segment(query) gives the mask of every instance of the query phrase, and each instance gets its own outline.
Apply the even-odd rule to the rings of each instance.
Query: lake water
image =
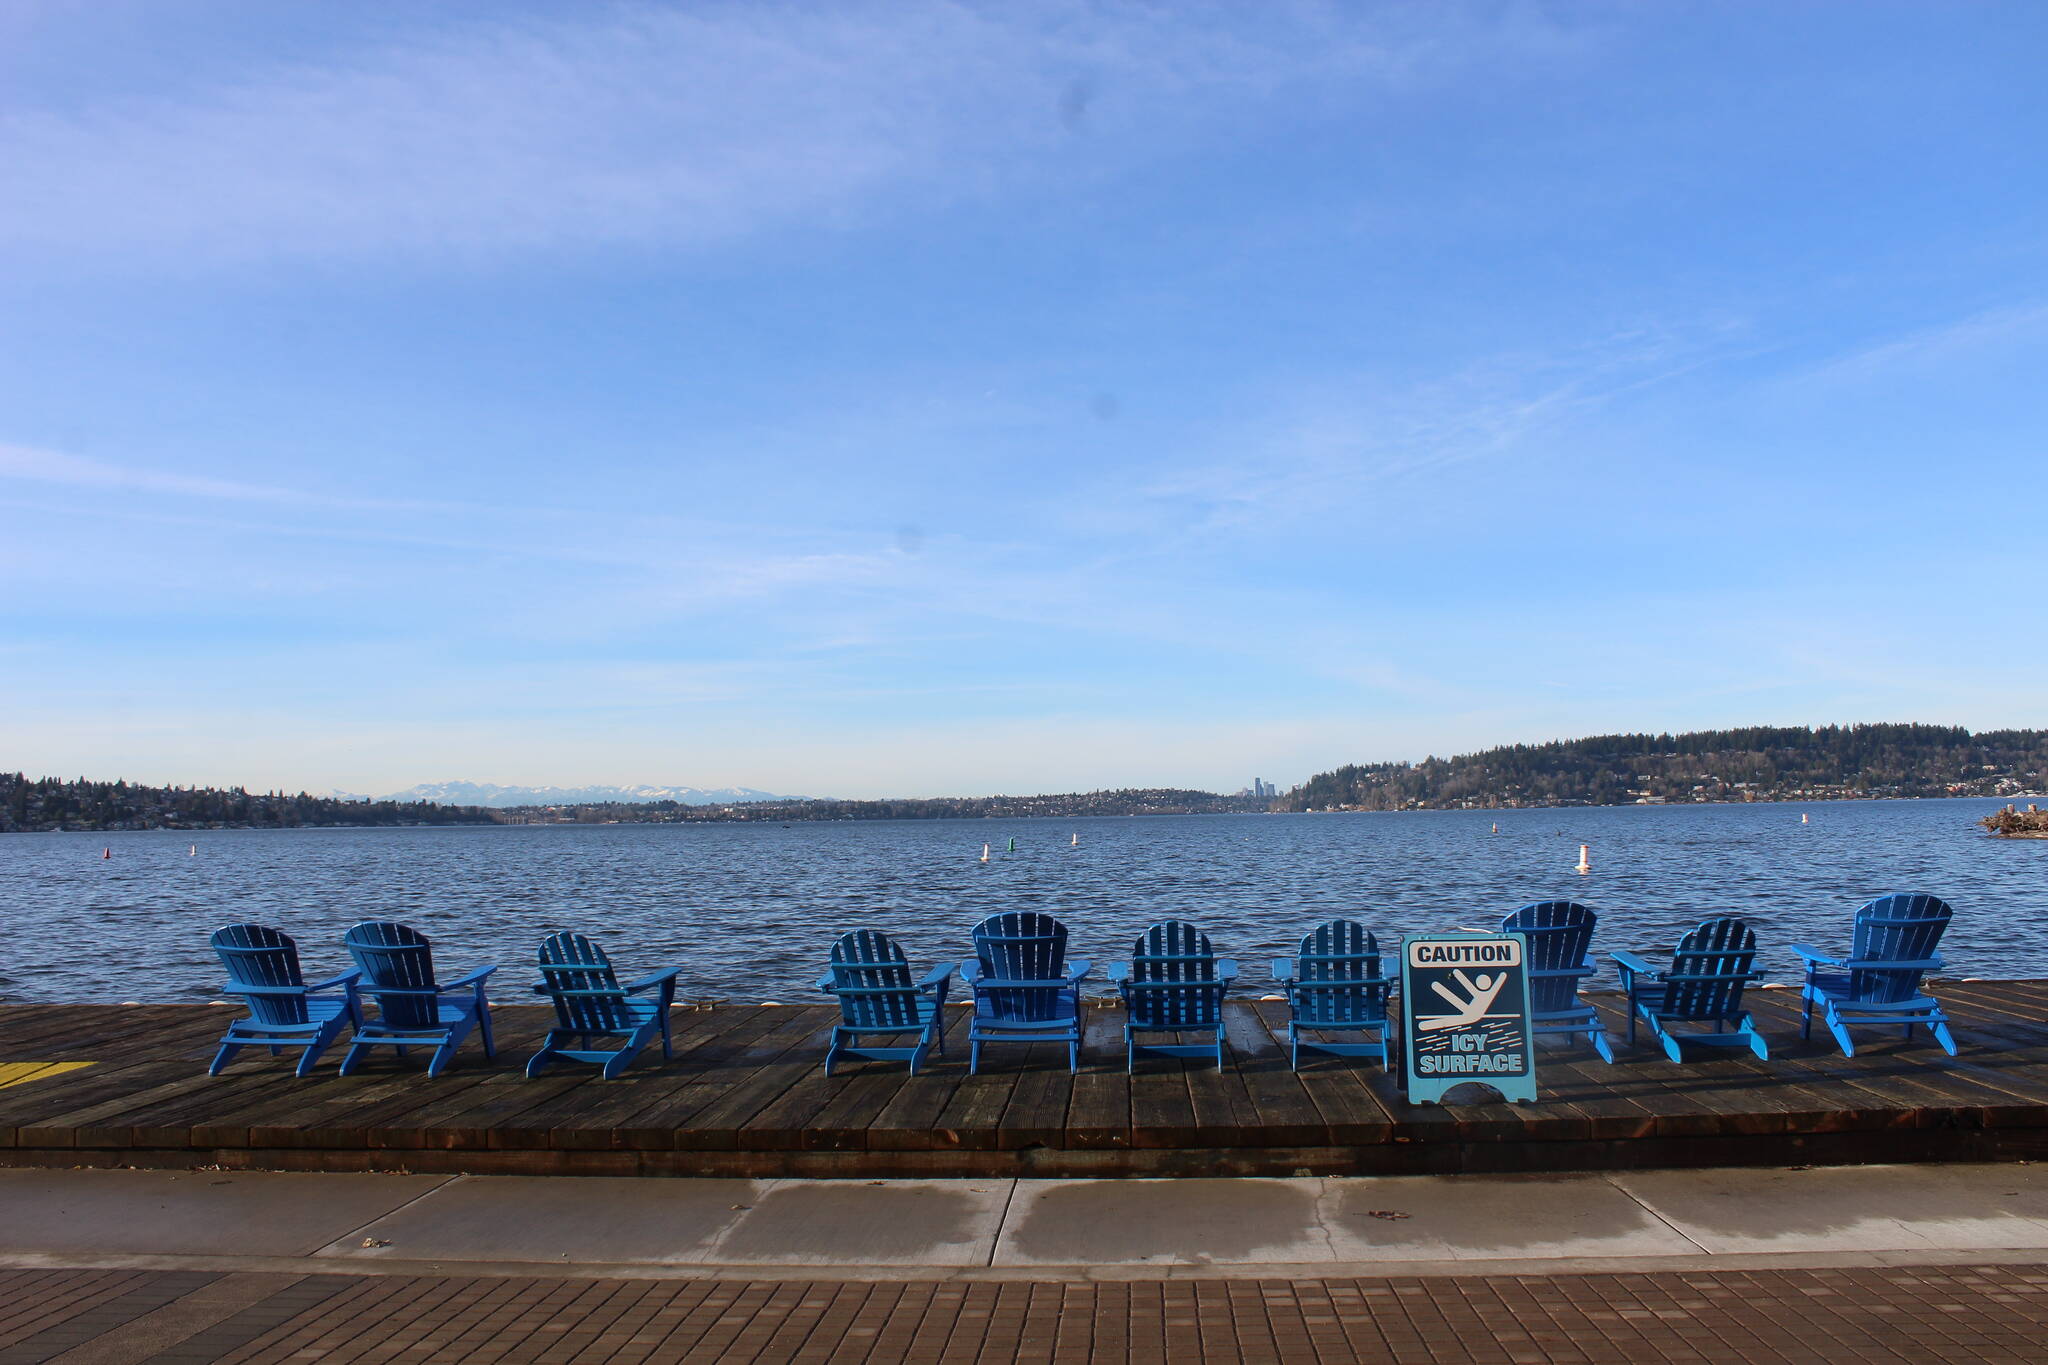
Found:
[[[486,962],[504,963],[497,996],[522,999],[536,941],[567,926],[597,937],[627,972],[682,966],[684,993],[803,1002],[835,935],[867,926],[897,934],[917,965],[964,955],[973,923],[1000,909],[1046,909],[1070,923],[1075,951],[1101,964],[1120,957],[1150,921],[1189,918],[1244,964],[1247,986],[1265,985],[1264,967],[1320,918],[1359,917],[1387,944],[1402,931],[1486,925],[1529,900],[1571,896],[1601,913],[1597,950],[1666,948],[1699,918],[1735,912],[1755,923],[1773,979],[1793,980],[1792,941],[1845,948],[1851,914],[1866,898],[1895,891],[1932,891],[1958,909],[1944,947],[1956,976],[2048,976],[2048,840],[1991,840],[1975,825],[1998,801],[1958,800],[1458,812],[843,823],[574,826],[0,835],[0,912],[6,927],[0,997],[39,1001],[206,1000],[222,980],[206,935],[223,922],[264,921],[296,936],[310,974],[345,968],[339,935],[360,918],[403,919],[432,937],[444,977]],[[1574,872],[1580,843],[1592,845],[1592,873]]]

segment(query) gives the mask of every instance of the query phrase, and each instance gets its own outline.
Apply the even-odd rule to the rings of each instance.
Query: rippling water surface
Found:
[[[1999,802],[1958,800],[1464,812],[734,825],[175,832],[0,835],[0,911],[6,927],[0,994],[15,1000],[190,1000],[214,997],[221,977],[205,941],[215,925],[248,919],[277,925],[298,938],[310,973],[345,967],[339,935],[359,918],[404,919],[431,936],[445,976],[488,961],[506,964],[496,994],[523,996],[535,942],[559,927],[597,936],[627,971],[681,965],[685,992],[802,1002],[834,935],[864,925],[898,934],[916,964],[962,955],[976,920],[1002,909],[1047,909],[1071,924],[1076,951],[1101,963],[1123,956],[1146,923],[1172,915],[1193,920],[1246,966],[1247,985],[1264,984],[1263,965],[1321,917],[1355,915],[1386,939],[1407,930],[1484,925],[1528,901],[1569,895],[1601,912],[1597,949],[1665,947],[1702,916],[1739,912],[1755,922],[1773,973],[1793,974],[1788,942],[1844,946],[1852,910],[1871,895],[1928,890],[1953,902],[1959,914],[1943,946],[1955,974],[2048,976],[2048,840],[1991,840],[1973,823]],[[1592,873],[1574,873],[1579,843],[1592,845]]]

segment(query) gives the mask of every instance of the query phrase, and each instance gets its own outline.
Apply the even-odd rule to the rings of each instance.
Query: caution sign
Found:
[[[1410,1103],[1435,1103],[1454,1086],[1476,1082],[1495,1088],[1505,1100],[1537,1100],[1524,938],[1521,934],[1443,933],[1405,936],[1402,942],[1401,1014],[1406,1093]]]

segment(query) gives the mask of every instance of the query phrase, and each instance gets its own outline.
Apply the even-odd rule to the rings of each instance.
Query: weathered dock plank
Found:
[[[1314,1054],[1298,1073],[1287,1065],[1284,1008],[1270,1002],[1233,1001],[1226,1016],[1231,1065],[1142,1056],[1137,1076],[1124,1073],[1120,1012],[1094,1008],[1086,1018],[1081,1071],[1070,1076],[1063,1047],[1039,1044],[989,1048],[980,1075],[966,1072],[966,1010],[949,1011],[946,1055],[912,1078],[901,1065],[853,1062],[828,1079],[820,1066],[834,1011],[808,1006],[676,1010],[674,1059],[650,1053],[617,1081],[565,1063],[530,1081],[522,1069],[549,1016],[541,1006],[497,1006],[499,1058],[487,1062],[473,1041],[446,1076],[426,1079],[423,1055],[382,1054],[352,1078],[335,1075],[338,1050],[308,1079],[291,1075],[295,1057],[248,1050],[219,1078],[204,1072],[231,1006],[0,1006],[0,1062],[90,1062],[0,1090],[0,1164],[78,1164],[523,1172],[862,1176],[1180,1174],[1598,1169],[1670,1165],[2036,1158],[2048,1153],[2048,981],[1940,982],[1963,1052],[1950,1060],[1928,1038],[1862,1033],[1856,1057],[1842,1057],[1823,1029],[1801,1041],[1796,992],[1756,991],[1751,998],[1774,1056],[1731,1055],[1684,1066],[1622,1040],[1626,1025],[1614,997],[1597,997],[1621,1057],[1610,1067],[1582,1047],[1542,1049],[1539,1104],[1407,1105],[1396,1079],[1375,1064]]]

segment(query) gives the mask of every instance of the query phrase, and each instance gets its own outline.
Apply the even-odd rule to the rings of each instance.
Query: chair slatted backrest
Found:
[[[976,1002],[994,1016],[1028,1023],[1064,1017],[1063,989],[1068,933],[1066,926],[1054,917],[1040,912],[1006,912],[988,917],[973,929],[972,939],[980,972],[986,977],[999,980],[1047,982],[1047,986],[1026,988],[976,987]]]
[[[908,1029],[920,1026],[920,998],[903,949],[880,931],[861,929],[843,934],[832,946],[829,964],[834,991],[842,1010],[843,1023],[848,1027],[870,1029]]]
[[[1923,894],[1897,894],[1872,900],[1856,913],[1851,960],[1923,961],[1934,957],[1943,934],[1954,914],[1951,906],[1934,896]],[[1894,1003],[1916,997],[1926,968],[1858,968],[1851,971],[1850,992],[1855,999],[1875,1003]]]
[[[601,948],[579,933],[563,930],[544,939],[537,950],[537,965],[544,985],[552,996],[561,1027],[591,1033],[631,1032],[640,1022],[628,1007],[628,995],[619,983],[613,966]]]
[[[1578,1004],[1577,995],[1582,977],[1539,974],[1574,971],[1585,966],[1598,916],[1590,908],[1567,899],[1528,904],[1501,920],[1501,931],[1523,934],[1527,943],[1530,1007],[1533,1013],[1554,1013],[1572,1009]]]
[[[382,1022],[399,1029],[439,1027],[438,1001],[431,995],[385,994],[384,990],[433,991],[436,985],[429,941],[415,929],[397,922],[363,921],[347,931],[343,941],[363,975],[362,990],[376,997]]]
[[[254,923],[223,926],[212,933],[210,941],[226,972],[231,994],[237,986],[272,987],[304,987],[304,981],[294,939],[276,929]],[[254,1021],[276,1025],[308,1023],[308,1002],[304,995],[263,995],[245,995]]]
[[[1130,978],[1129,1023],[1138,1028],[1210,1027],[1220,1021],[1222,988],[1216,977],[1216,964],[1209,938],[1192,925],[1171,919],[1151,926],[1135,942]]]
[[[1296,964],[1295,1022],[1302,1025],[1339,1024],[1383,1016],[1391,984],[1384,976],[1376,937],[1357,921],[1339,918],[1321,923],[1301,939]]]
[[[1741,996],[1751,976],[1757,948],[1754,932],[1740,918],[1722,917],[1702,922],[1682,938],[1674,951],[1671,970],[1663,974],[1667,985],[1661,1013],[1668,1018],[1698,1021],[1730,1019],[1739,1012]]]

